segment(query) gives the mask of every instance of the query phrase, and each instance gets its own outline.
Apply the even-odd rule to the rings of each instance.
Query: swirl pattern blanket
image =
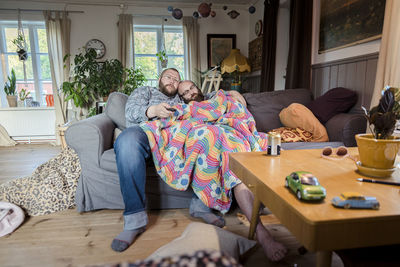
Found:
[[[216,209],[224,213],[229,210],[231,202],[231,188],[242,182],[229,170],[228,153],[232,152],[267,151],[267,134],[257,132],[254,119],[247,109],[220,89],[214,98],[206,101],[174,106],[176,110],[175,115],[171,118],[145,122],[140,125],[148,137],[156,169],[161,178],[169,185],[175,189],[183,191],[190,185],[195,193],[208,207]]]

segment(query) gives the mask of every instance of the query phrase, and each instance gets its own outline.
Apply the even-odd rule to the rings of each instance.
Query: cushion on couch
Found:
[[[257,130],[262,132],[266,132],[283,126],[280,121],[278,115],[280,111],[284,108],[288,106],[292,103],[299,103],[305,105],[311,102],[312,99],[310,91],[307,89],[290,89],[286,90],[258,93],[247,93],[243,94],[244,97],[247,103],[247,107],[248,109],[255,119]]]
[[[326,129],[313,114],[310,110],[303,105],[298,103],[294,103],[283,109],[279,114],[280,120],[284,126],[292,128],[301,128],[313,134],[312,142],[325,142],[329,140],[329,138]]]
[[[310,103],[305,106],[312,111],[314,115],[318,118],[321,123],[324,124],[330,119],[334,116],[340,113],[347,113],[357,102],[358,97],[356,92],[342,87],[338,87],[330,90]]]
[[[269,133],[273,132],[279,134],[281,137],[281,141],[282,143],[295,142],[311,142],[313,138],[313,134],[301,128],[280,127],[280,128],[275,129],[270,131]]]
[[[126,104],[128,97],[127,95],[119,92],[114,92],[109,95],[109,97],[106,106],[105,112],[108,117],[116,124],[119,129],[123,130],[126,128],[125,109]]]

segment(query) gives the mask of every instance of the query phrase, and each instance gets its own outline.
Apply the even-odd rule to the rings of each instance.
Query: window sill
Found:
[[[0,111],[19,111],[36,110],[54,110],[54,107],[7,107],[5,108],[0,108]]]

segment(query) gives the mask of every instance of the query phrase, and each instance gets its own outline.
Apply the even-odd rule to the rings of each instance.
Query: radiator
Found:
[[[48,142],[55,141],[55,112],[54,107],[29,107],[25,108],[0,108],[0,124],[6,129],[8,133],[15,141],[23,143],[42,142]]]

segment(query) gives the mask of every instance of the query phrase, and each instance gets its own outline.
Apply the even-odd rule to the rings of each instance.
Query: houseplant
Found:
[[[11,76],[8,76],[8,80],[5,84],[4,86],[4,90],[7,96],[7,100],[9,105],[9,107],[16,107],[17,105],[17,100],[16,81],[16,77],[14,69],[12,69],[11,72]]]
[[[144,75],[142,69],[140,68],[135,69],[134,67],[130,68],[125,69],[126,76],[123,87],[122,86],[120,91],[128,95],[128,96],[137,88],[144,85],[144,84],[147,80]]]
[[[162,68],[166,68],[168,64],[168,58],[166,54],[165,50],[162,50],[157,53],[156,54],[156,55],[161,63]]]
[[[385,87],[381,98],[378,105],[368,111],[363,107],[372,134],[360,134],[356,135],[356,139],[361,163],[365,168],[382,169],[387,170],[393,168],[396,156],[400,146],[400,138],[392,135],[394,131],[396,122],[400,117],[400,107],[399,103],[400,99],[400,95],[399,88],[389,87]]]
[[[30,93],[30,92],[23,88],[24,89],[20,89],[22,90],[20,91],[18,96],[19,96],[18,106],[24,107],[25,105],[25,101],[29,95]]]
[[[18,34],[17,38],[16,38],[11,42],[17,47],[17,51],[16,51],[20,60],[23,61],[27,60],[28,58],[28,54],[25,47],[26,47],[26,42],[24,37],[22,34]]]

